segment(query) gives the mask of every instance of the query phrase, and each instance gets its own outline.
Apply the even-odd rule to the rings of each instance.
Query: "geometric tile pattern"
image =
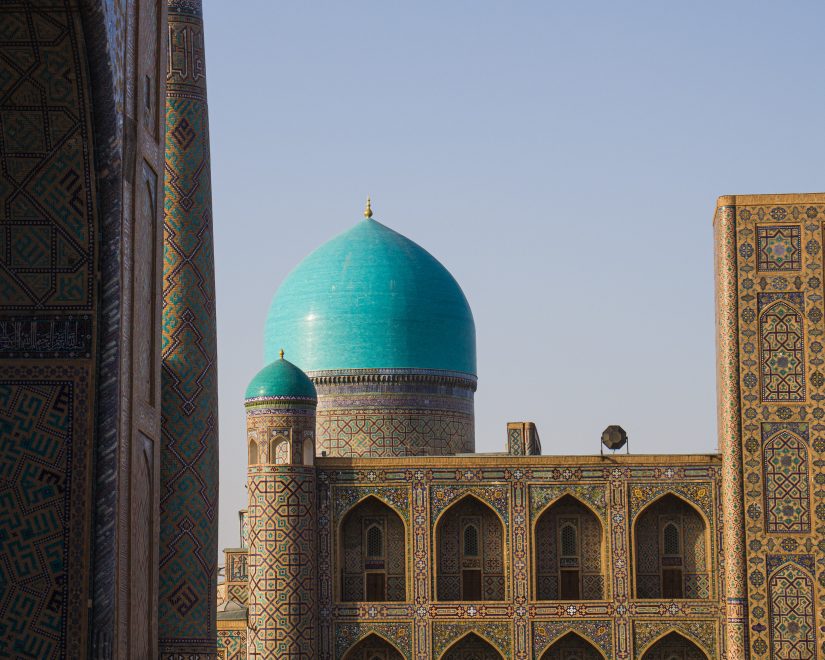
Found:
[[[765,442],[763,450],[765,506],[765,524],[767,533],[796,532],[808,532],[811,528],[808,453],[807,447],[802,440],[789,431],[783,430]]]
[[[814,611],[814,584],[810,573],[797,562],[796,558],[791,557],[769,575],[770,657],[779,660],[804,659],[813,659],[817,657],[816,630]],[[814,561],[809,557],[807,562],[811,567]]]
[[[797,225],[786,225],[782,226],[758,226],[757,231],[758,271],[801,271],[802,256],[801,243],[801,227]]]
[[[249,641],[249,658],[315,658],[315,579],[315,482],[314,469],[297,466],[250,465],[248,483],[250,531],[249,544],[249,618],[251,633]]]
[[[0,573],[0,657],[79,657],[84,655],[89,572],[90,496],[87,492],[91,452],[88,377],[85,368],[61,367],[12,367],[3,365],[3,380],[0,385]]]
[[[62,3],[50,2],[47,11],[35,10],[36,5],[18,2],[4,4],[0,18],[3,28],[0,61],[0,165],[0,199],[2,206],[0,229],[0,295],[4,311],[23,310],[46,312],[91,311],[94,297],[95,215],[88,80],[79,11]]]
[[[810,589],[812,625],[793,621],[787,631],[777,631],[770,609],[790,608],[799,617],[805,596],[796,592],[784,602],[775,601],[771,591],[782,590],[782,576],[773,579],[766,569],[768,556],[802,551],[821,553],[825,550],[825,527],[818,513],[825,513],[825,476],[823,421],[825,415],[825,360],[823,356],[823,222],[825,218],[825,195],[738,196],[721,199],[716,214],[718,329],[720,384],[720,446],[723,451],[725,510],[726,581],[729,613],[735,613],[735,622],[727,630],[739,629],[741,646],[734,649],[740,657],[768,658],[788,647],[799,657],[825,657],[825,644],[813,634],[825,628],[825,589]],[[763,271],[760,264],[760,226],[783,227],[797,271],[785,271],[781,277]],[[820,578],[811,571],[809,579]],[[796,637],[787,637],[792,628]]]
[[[567,644],[568,640],[575,641],[581,640],[581,646],[590,651],[598,649],[597,659],[613,657],[612,648],[613,641],[612,630],[612,622],[608,620],[592,620],[588,621],[577,621],[572,623],[564,621],[546,622],[535,622],[532,627],[533,633],[532,646],[534,655],[538,657],[540,653],[543,660],[550,660],[556,658],[564,658],[564,655],[556,656],[545,654],[558,648],[566,650],[570,648]]]
[[[247,657],[247,633],[246,624],[241,627],[228,629],[219,629],[217,633],[217,660],[245,660]]]
[[[797,292],[788,293],[759,293],[758,297],[760,313],[759,320],[762,391],[762,402],[796,402],[805,400],[805,374],[803,350],[804,341],[802,317],[803,301],[802,294]]]
[[[100,253],[97,238],[101,230],[95,185],[93,95],[87,48],[97,40],[85,31],[80,3],[51,1],[37,2],[9,1],[0,4],[0,357],[0,531],[0,657],[87,657],[89,653],[89,623],[91,539],[94,535],[92,469],[94,458],[96,392],[97,288],[95,279]]]
[[[214,657],[216,624],[218,449],[215,299],[208,128],[201,5],[200,0],[169,0],[169,66],[167,75],[162,345],[162,426],[158,621],[161,656]]]
[[[512,644],[512,628],[509,624],[502,622],[489,622],[483,626],[476,626],[463,622],[456,621],[447,623],[436,623],[433,628],[433,657],[445,659],[458,660],[477,658],[488,660],[497,660],[507,653]]]
[[[365,652],[369,649],[374,651],[383,650],[387,655],[386,660],[411,659],[411,645],[412,637],[411,628],[408,623],[372,622],[367,619],[356,623],[345,623],[336,627],[336,659],[346,656],[348,660],[352,657],[355,660],[373,660],[374,656]],[[377,655],[383,660],[383,656]]]
[[[570,633],[552,644],[541,657],[541,660],[603,660],[604,656],[589,642],[574,633]]]
[[[474,448],[474,423],[473,398],[476,381],[437,373],[408,373],[404,371],[374,370],[359,370],[355,372],[314,372],[310,374],[318,391],[317,427],[318,451],[326,451],[328,456],[378,456],[445,455],[472,452]]]

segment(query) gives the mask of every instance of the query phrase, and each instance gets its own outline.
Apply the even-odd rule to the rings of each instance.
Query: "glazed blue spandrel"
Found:
[[[274,296],[265,326],[265,360],[272,363],[282,346],[291,360],[305,371],[368,369],[417,369],[450,371],[476,375],[475,327],[470,307],[458,283],[444,266],[423,248],[395,231],[369,218],[332,239],[307,256],[286,278]]]

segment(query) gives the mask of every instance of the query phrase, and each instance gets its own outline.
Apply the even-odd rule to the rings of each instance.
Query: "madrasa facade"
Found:
[[[223,552],[224,578],[218,582],[218,450],[216,324],[205,33],[201,0],[8,0],[0,9],[0,657],[195,660],[250,658],[357,659],[558,658],[806,660],[825,656],[825,372],[823,340],[825,193],[721,197],[715,211],[719,454],[683,456],[541,456],[538,430],[529,421],[501,425],[502,453],[474,454],[474,394],[477,384],[473,317],[458,283],[425,250],[368,216],[306,258],[280,286],[266,322],[266,363],[233,405],[246,405],[247,434],[228,441],[248,457],[248,507],[241,513],[238,545]],[[624,436],[615,427],[606,436],[614,447]]]
[[[355,660],[536,658],[540,660],[774,658],[815,658],[822,647],[825,466],[822,286],[823,195],[720,197],[715,216],[720,454],[542,456],[538,429],[532,422],[511,422],[501,429],[501,453],[474,453],[474,394],[477,388],[475,327],[468,301],[447,269],[420,246],[373,218],[368,202],[365,218],[306,257],[276,290],[265,326],[265,363],[245,392],[248,507],[240,512],[239,547],[225,549],[225,580],[218,586],[218,649],[224,658],[341,658]],[[627,439],[621,427],[608,427],[604,438],[613,447]]]

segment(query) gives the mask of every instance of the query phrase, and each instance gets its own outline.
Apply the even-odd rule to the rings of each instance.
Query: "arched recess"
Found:
[[[343,656],[343,660],[403,660],[403,656],[401,652],[385,638],[374,633],[372,633],[358,642]]]
[[[803,313],[787,299],[783,298],[766,305],[759,313],[759,343],[761,390],[761,398],[763,402],[793,402],[804,401],[806,396],[805,385]]]
[[[253,465],[258,464],[259,460],[258,448],[258,444],[255,438],[253,437],[249,439],[248,448],[248,465]]]
[[[574,632],[570,631],[552,643],[542,655],[540,660],[606,660],[604,654],[594,645],[588,640]]]
[[[662,599],[708,599],[711,591],[709,566],[710,548],[708,524],[701,512],[684,499],[672,493],[667,493],[650,504],[638,514],[634,523],[635,586],[637,598]]]
[[[269,442],[269,463],[280,465],[285,465],[290,463],[291,455],[289,438],[282,435],[275,435]]]
[[[498,514],[488,505],[469,493],[454,503],[440,515],[436,525],[436,600],[447,601],[468,601],[505,600],[504,526]]]
[[[340,600],[346,602],[406,601],[406,529],[403,521],[396,511],[375,496],[369,496],[352,507],[342,519],[339,529]]]
[[[673,631],[662,636],[648,646],[641,656],[641,660],[709,660],[709,656],[693,641],[682,635],[677,632]]]
[[[441,660],[503,660],[503,656],[493,645],[483,638],[475,633],[470,632],[457,641],[446,650],[441,656]]]
[[[536,564],[534,588],[537,600],[598,600],[604,598],[604,537],[602,524],[598,517],[589,507],[573,496],[566,494],[547,507],[537,519],[534,528],[534,543]]]
[[[784,429],[766,441],[763,447],[765,518],[766,531],[770,533],[809,532],[811,524],[810,513],[811,508],[810,495],[808,451],[806,443],[799,437]]]
[[[305,431],[302,443],[303,465],[310,466],[314,464],[315,450],[314,433],[311,431]]]
[[[771,573],[768,582],[768,588],[771,650],[770,658],[817,658],[816,640],[817,636],[815,619],[816,607],[814,581],[810,573],[794,562],[786,562]]]

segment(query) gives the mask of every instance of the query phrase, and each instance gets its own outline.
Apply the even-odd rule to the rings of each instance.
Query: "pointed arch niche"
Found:
[[[545,651],[540,660],[604,660],[604,655],[591,643],[582,637],[571,631],[557,640]]]
[[[564,495],[544,511],[535,522],[534,541],[536,561],[535,591],[537,600],[598,600],[604,598],[604,551],[603,528],[599,519],[591,509],[570,495]]]
[[[472,495],[466,495],[443,512],[436,525],[436,601],[477,601],[505,599],[504,530],[502,521],[492,508]]]
[[[709,660],[708,656],[693,642],[680,634],[675,632],[671,632],[661,638],[649,647],[642,656],[642,660]]]
[[[374,496],[369,496],[349,510],[341,521],[339,534],[340,598],[345,602],[406,601],[406,534],[404,522],[392,508]]]
[[[634,524],[634,539],[636,597],[652,599],[706,599],[710,597],[709,550],[708,531],[706,521],[696,508],[678,496],[669,493],[652,503],[638,515]]]
[[[503,660],[503,657],[495,647],[481,637],[472,632],[463,637],[454,644],[441,656],[441,660]]]
[[[344,660],[403,660],[403,656],[395,647],[382,637],[375,634],[371,634],[366,637],[354,645],[343,657]]]

